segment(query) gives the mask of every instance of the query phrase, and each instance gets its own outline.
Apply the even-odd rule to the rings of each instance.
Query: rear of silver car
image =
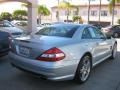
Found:
[[[76,60],[76,62],[68,59],[70,59],[71,58],[67,57],[65,59],[58,61],[52,62],[46,61],[48,62],[41,60],[36,59],[43,53],[47,50],[51,48],[51,46],[49,47],[45,47],[40,44],[42,46],[38,46],[38,45],[34,43],[35,44],[29,44],[32,42],[16,42],[19,44],[15,44],[11,47],[14,48],[10,54],[11,62],[12,64],[18,68],[31,72],[38,74],[43,78],[53,80],[71,79],[74,78],[74,74],[76,70],[78,62]],[[25,43],[21,45],[23,45],[24,46],[20,46],[19,43]],[[59,47],[60,50],[64,49],[63,47]],[[66,52],[68,52],[67,50]],[[64,51],[65,53],[65,50]]]
[[[31,36],[25,37],[17,38],[11,41],[12,45],[11,46],[12,50],[9,55],[11,59],[10,59],[13,66],[14,66],[23,70],[37,74],[41,77],[46,79],[53,80],[68,80],[73,79],[78,65],[79,61],[76,57],[72,57],[74,56],[74,53],[70,52],[71,47],[70,46],[70,42],[72,47],[73,38],[60,37],[54,36],[47,36],[33,35],[35,36]]]

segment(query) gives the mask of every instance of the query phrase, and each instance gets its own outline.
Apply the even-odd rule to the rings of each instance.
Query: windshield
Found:
[[[52,36],[66,37],[68,37],[72,38],[72,37],[77,29],[79,28],[79,26],[71,25],[72,26],[68,25],[69,26],[59,25],[61,26],[57,25],[59,26],[51,26],[43,28],[38,32],[35,34],[39,35]]]
[[[0,21],[0,27],[15,27],[8,21]]]

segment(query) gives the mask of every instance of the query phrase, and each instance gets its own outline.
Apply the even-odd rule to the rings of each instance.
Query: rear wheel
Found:
[[[117,54],[117,44],[115,43],[113,47],[112,54],[110,58],[113,59],[115,59]]]
[[[89,55],[85,55],[81,60],[78,66],[76,73],[75,80],[80,83],[82,83],[86,82],[89,77],[91,70],[91,57]]]

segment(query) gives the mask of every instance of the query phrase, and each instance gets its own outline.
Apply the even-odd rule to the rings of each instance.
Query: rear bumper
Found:
[[[59,63],[48,62],[50,63],[46,62],[45,62],[34,60],[29,59],[22,57],[10,52],[9,57],[10,55],[11,60],[10,60],[13,65],[14,66],[25,71],[31,72],[36,74],[40,76],[41,78],[57,81],[65,80],[69,80],[73,79],[75,74],[76,70],[78,64],[72,64],[72,61],[71,64],[73,65],[68,64],[70,65],[60,65],[60,61]]]

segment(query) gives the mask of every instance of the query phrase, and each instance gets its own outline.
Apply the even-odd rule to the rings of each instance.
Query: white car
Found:
[[[12,37],[18,37],[22,35],[23,34],[23,30],[20,29],[14,26],[13,24],[6,20],[2,20],[1,22],[0,20],[0,31],[6,32],[10,33]]]

